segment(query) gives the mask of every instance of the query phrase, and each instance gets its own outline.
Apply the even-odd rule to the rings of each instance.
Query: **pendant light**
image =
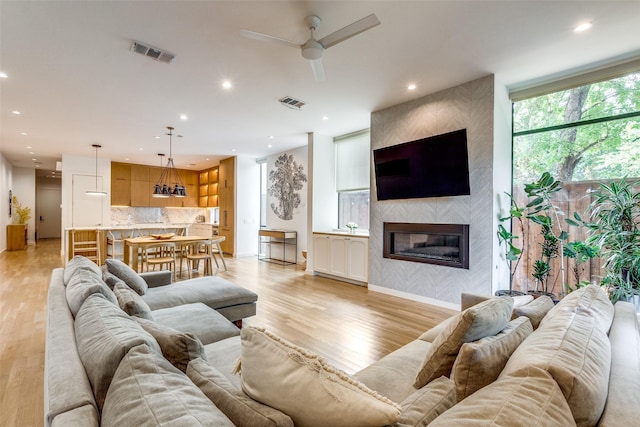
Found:
[[[92,146],[95,150],[95,190],[87,190],[86,193],[88,195],[102,196],[106,196],[107,194],[106,192],[102,191],[98,191],[98,158],[97,156],[98,150],[102,146],[97,144],[92,144]]]
[[[186,189],[174,164],[172,156],[172,145],[173,127],[167,126],[170,145],[170,151],[166,167],[162,171],[159,179],[155,185],[152,193],[152,197],[157,198],[177,197],[182,198],[186,196]]]

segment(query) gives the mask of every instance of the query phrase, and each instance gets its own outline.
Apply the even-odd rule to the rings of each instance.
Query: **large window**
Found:
[[[266,159],[260,159],[256,162],[260,164],[260,227],[266,227],[267,200],[267,164]]]
[[[338,228],[345,228],[348,223],[356,223],[360,230],[369,230],[369,199],[370,167],[370,137],[369,130],[363,130],[339,137],[334,138],[336,165],[336,191],[338,195]]]
[[[513,271],[512,285],[514,289],[525,291],[537,289],[562,295],[566,289],[582,281],[599,283],[602,277],[601,260],[597,258],[578,259],[565,257],[561,248],[572,242],[584,242],[587,232],[584,227],[569,226],[565,218],[572,218],[574,211],[583,216],[592,201],[592,192],[600,182],[616,181],[624,177],[633,178],[640,177],[640,71],[603,81],[597,81],[513,102],[513,199],[523,209],[537,198],[525,192],[526,184],[540,184],[539,180],[546,171],[560,183],[561,190],[552,192],[552,205],[558,209],[549,216],[554,220],[551,235],[560,236],[563,231],[568,233],[568,238],[553,242],[545,238],[545,229],[534,221],[513,221],[512,231],[517,237],[514,244],[523,249],[523,256],[512,263]],[[537,261],[545,261],[545,251],[549,252],[556,248],[555,255],[547,258],[549,270],[543,282],[540,277],[545,267]]]

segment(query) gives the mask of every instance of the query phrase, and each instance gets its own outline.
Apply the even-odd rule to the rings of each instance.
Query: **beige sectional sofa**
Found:
[[[613,306],[599,287],[590,286],[567,296],[556,306],[542,298],[514,309],[510,297],[480,298],[462,312],[351,377],[329,365],[323,359],[258,327],[247,327],[229,337],[208,337],[203,330],[185,334],[177,313],[158,322],[156,310],[150,310],[154,320],[136,320],[119,308],[124,307],[132,313],[145,305],[128,301],[119,290],[114,298],[85,269],[80,269],[77,282],[83,282],[82,292],[70,291],[62,270],[54,270],[49,291],[45,383],[45,421],[47,426],[141,425],[340,426],[376,425],[419,426],[537,426],[630,426],[640,421],[640,336],[637,318],[631,304],[620,302]],[[225,325],[212,323],[208,329],[224,329]]]

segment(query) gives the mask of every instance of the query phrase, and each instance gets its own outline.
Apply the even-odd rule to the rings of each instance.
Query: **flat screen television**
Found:
[[[377,200],[404,199],[469,195],[470,191],[466,128],[456,131],[374,150],[373,154],[374,159]]]

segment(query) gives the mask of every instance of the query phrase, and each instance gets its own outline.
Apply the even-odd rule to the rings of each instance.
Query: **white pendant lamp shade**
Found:
[[[101,145],[96,144],[92,144],[92,146],[95,150],[95,190],[87,190],[86,193],[88,195],[102,196],[106,196],[107,194],[106,192],[102,191],[98,191],[98,180],[97,159],[97,153],[99,148],[101,148]]]

